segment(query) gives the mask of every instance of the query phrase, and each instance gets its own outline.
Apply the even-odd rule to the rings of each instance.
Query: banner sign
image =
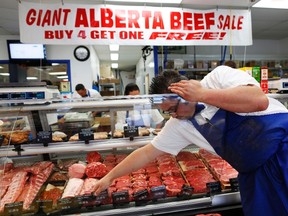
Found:
[[[89,5],[61,3],[54,4],[50,3],[35,3],[19,1],[19,10],[20,36],[22,42],[29,43],[60,44],[96,44],[105,45],[111,44],[128,45],[170,45],[174,46],[179,45],[231,45],[235,46],[252,45],[252,37],[251,14],[250,10],[232,10],[226,9],[200,10],[166,7],[160,7],[105,5],[99,4],[93,5]]]

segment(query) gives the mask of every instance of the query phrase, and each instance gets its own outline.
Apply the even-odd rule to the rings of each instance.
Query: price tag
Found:
[[[4,211],[5,215],[17,215],[15,214],[21,215],[22,210],[23,206],[23,202],[17,202],[13,203],[5,204]]]
[[[50,211],[52,210],[53,202],[52,200],[37,200],[36,203],[38,203],[39,209],[43,210],[43,212],[46,212],[50,210]]]
[[[139,191],[135,193],[134,194],[134,198],[136,206],[138,206],[143,205],[147,203],[149,199],[149,194],[147,189],[146,189]]]
[[[96,201],[96,200],[95,196],[91,195],[86,195],[82,196],[79,196],[75,197],[75,202],[81,207],[85,207],[83,208],[90,207],[91,207],[95,205]]]
[[[103,191],[97,196],[96,197],[96,201],[95,205],[97,205],[97,206],[102,204],[102,202],[109,198],[108,193],[108,191],[106,190],[104,191]]]
[[[43,143],[45,147],[46,146],[48,145],[48,143],[52,142],[52,132],[50,131],[41,131],[37,133],[37,142]]]
[[[89,140],[94,140],[94,136],[93,132],[90,128],[88,129],[81,129],[81,131],[79,133],[79,139],[81,140],[86,142],[84,143],[88,143]]]
[[[238,191],[239,191],[239,185],[238,178],[233,178],[229,179],[229,180],[231,187],[231,191],[235,192]]]
[[[163,185],[160,186],[152,187],[151,186],[150,191],[152,200],[156,200],[160,198],[165,198],[167,193],[166,191],[166,187]]]
[[[211,196],[212,195],[216,194],[221,193],[221,184],[218,180],[217,182],[212,182],[206,183],[206,188],[207,186],[208,192]]]
[[[129,195],[128,191],[122,191],[120,192],[116,192],[112,193],[112,198],[114,207],[115,206],[122,206],[128,204],[129,204],[130,200],[129,202]]]
[[[72,208],[76,207],[74,200],[74,198],[65,198],[63,199],[59,199],[58,202],[57,207],[58,205],[58,209],[63,211],[72,209]]]
[[[127,137],[134,137],[139,136],[138,127],[136,126],[124,126],[124,136]]]
[[[4,141],[4,136],[2,135],[0,135],[0,145],[1,147]]]
[[[193,189],[194,191],[193,187],[187,185],[183,185],[182,188],[181,192],[178,197],[182,199],[189,199],[191,198],[193,194]]]

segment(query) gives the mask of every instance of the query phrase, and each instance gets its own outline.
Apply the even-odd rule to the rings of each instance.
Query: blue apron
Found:
[[[219,109],[213,117],[213,118],[203,125],[199,125],[193,117],[190,120],[198,131],[203,135],[218,154],[235,168],[239,173],[238,177],[242,204],[245,216],[287,216],[288,214],[288,113],[283,113],[260,116],[241,116],[231,112]],[[200,111],[202,105],[197,105],[196,111]]]

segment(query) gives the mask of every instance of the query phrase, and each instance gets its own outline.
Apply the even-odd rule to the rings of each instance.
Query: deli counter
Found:
[[[176,156],[166,154],[156,159],[141,169],[115,180],[108,190],[102,192],[99,196],[95,196],[91,187],[95,181],[103,176],[134,150],[149,143],[161,129],[156,129],[151,125],[147,127],[135,127],[123,126],[123,131],[115,127],[118,111],[157,109],[163,98],[170,95],[144,95],[142,96],[118,96],[104,97],[100,99],[64,99],[42,100],[38,99],[26,100],[0,100],[0,215],[121,215],[192,215],[214,213],[221,215],[242,215],[240,195],[238,191],[237,171],[221,158],[197,147],[192,143]],[[288,96],[277,94],[269,94],[287,106]],[[211,163],[210,159],[218,161],[221,166],[220,170]],[[73,194],[69,191],[69,187],[75,188]],[[162,113],[166,121],[170,117]]]

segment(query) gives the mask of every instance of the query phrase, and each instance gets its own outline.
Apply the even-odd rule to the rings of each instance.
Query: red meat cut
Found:
[[[86,157],[87,162],[89,163],[96,162],[100,162],[102,159],[101,155],[97,152],[89,152]]]
[[[86,167],[85,172],[88,177],[93,178],[101,178],[105,176],[108,172],[105,164],[104,164],[100,162],[91,162],[93,163],[89,163]]]

